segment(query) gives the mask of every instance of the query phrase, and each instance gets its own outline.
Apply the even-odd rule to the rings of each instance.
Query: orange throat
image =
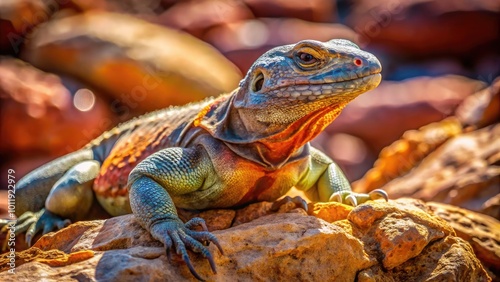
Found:
[[[259,141],[266,149],[261,151],[266,159],[271,162],[279,162],[282,160],[287,158],[324,130],[341,112],[348,103],[344,103],[340,104],[337,104],[315,111],[303,117],[289,125],[286,129],[279,133]]]

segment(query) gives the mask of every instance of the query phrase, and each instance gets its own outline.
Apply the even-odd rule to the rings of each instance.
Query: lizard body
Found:
[[[123,124],[104,134],[79,151],[56,160],[32,172],[18,182],[16,196],[19,202],[15,210],[20,218],[18,232],[27,231],[27,241],[43,227],[44,233],[68,223],[64,218],[77,218],[89,210],[94,193],[102,206],[113,216],[133,212],[143,227],[164,244],[168,252],[173,248],[181,255],[192,273],[201,280],[189,261],[186,249],[200,253],[208,259],[215,271],[211,254],[201,242],[212,242],[219,246],[214,235],[206,231],[197,232],[189,229],[195,225],[205,225],[200,218],[182,224],[174,208],[197,209],[234,207],[257,201],[276,201],[292,187],[302,189],[315,200],[326,201],[335,200],[354,205],[376,196],[388,197],[383,191],[376,191],[370,195],[352,193],[344,175],[332,160],[308,143],[338,116],[347,103],[359,95],[376,87],[381,81],[381,66],[376,58],[347,40],[333,40],[326,42],[307,40],[295,44],[278,47],[267,52],[256,61],[238,87],[231,93],[182,107],[174,107],[154,112]]]

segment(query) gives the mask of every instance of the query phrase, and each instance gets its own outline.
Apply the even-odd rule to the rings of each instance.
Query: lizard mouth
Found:
[[[336,80],[324,79],[325,81],[296,83],[287,85],[281,85],[267,92],[280,98],[281,97],[296,100],[315,100],[334,95],[347,94],[351,94],[355,92],[362,93],[377,87],[381,81],[381,75],[380,72],[352,79],[340,79]]]

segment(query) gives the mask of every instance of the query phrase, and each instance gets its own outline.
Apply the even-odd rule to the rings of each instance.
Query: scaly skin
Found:
[[[338,116],[347,103],[359,95],[376,87],[381,81],[381,65],[375,57],[346,40],[333,40],[324,43],[308,40],[296,44],[278,47],[267,52],[256,61],[240,84],[232,93],[183,107],[161,110],[128,122],[104,134],[79,151],[52,162],[34,171],[19,181],[16,192],[18,203],[16,211],[21,218],[17,232],[27,231],[28,242],[42,227],[45,232],[67,225],[66,218],[77,219],[91,208],[93,190],[100,204],[113,216],[133,212],[140,224],[165,245],[168,255],[172,248],[183,257],[192,274],[201,279],[189,261],[187,249],[199,253],[208,259],[215,273],[212,256],[203,243],[213,242],[221,249],[214,235],[206,231],[199,232],[189,229],[197,224],[205,227],[203,220],[197,218],[183,224],[176,214],[176,208],[199,209],[234,207],[258,201],[275,201],[293,187],[304,190],[313,200],[326,201],[333,200],[354,205],[376,197],[388,198],[384,191],[377,191],[369,195],[352,193],[347,179],[333,161],[308,143]],[[300,205],[304,201],[293,199]]]

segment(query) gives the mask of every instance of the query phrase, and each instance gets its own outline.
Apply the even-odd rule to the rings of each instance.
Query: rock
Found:
[[[351,29],[342,24],[320,23],[316,23],[290,18],[259,18],[216,26],[206,31],[202,39],[216,47],[228,58],[239,67],[244,74],[255,60],[265,52],[274,47],[287,44],[292,44],[301,40],[310,39],[326,41],[336,38],[342,38],[357,42],[357,34]]]
[[[15,268],[25,263],[33,261],[38,262],[54,267],[59,267],[68,265],[76,263],[82,261],[86,260],[94,256],[94,252],[90,250],[78,251],[67,254],[62,251],[53,249],[54,250],[43,251],[38,248],[34,247],[26,251],[17,253],[14,262]],[[11,259],[5,255],[0,256],[0,272],[4,272],[10,268]]]
[[[500,193],[500,170],[496,165],[500,159],[500,145],[498,137],[500,133],[500,126],[497,122],[500,118],[500,114],[498,110],[499,80],[492,85],[465,98],[456,111],[456,116],[423,127],[418,130],[412,130],[405,133],[402,138],[382,150],[373,168],[361,179],[353,184],[354,190],[366,193],[374,189],[380,188],[385,189],[393,198],[404,197],[413,197],[425,200],[439,201],[482,212],[496,218],[500,218],[500,205],[498,200],[494,200]]]
[[[460,103],[467,97],[486,87],[483,82],[466,78],[461,76],[448,75],[434,78],[428,77],[418,77],[398,82],[392,81],[383,81],[379,87],[358,97],[345,108],[342,113],[326,130],[329,134],[341,132],[355,136],[364,140],[377,155],[383,148],[400,138],[405,131],[412,129],[417,129],[430,123],[440,121],[444,118],[452,115]]]
[[[456,115],[463,125],[466,126],[483,127],[500,121],[500,77],[493,82],[491,86],[480,91],[466,98],[456,110]]]
[[[252,11],[256,18],[269,18],[273,17],[275,18],[284,17],[295,18],[307,21],[316,22],[336,22],[336,5],[335,1],[327,0],[313,0],[309,1],[295,0],[276,0],[272,1],[260,0],[242,0]]]
[[[47,2],[42,0],[19,0],[15,1],[0,1],[0,54],[9,54],[15,56],[19,55],[26,38],[29,37],[29,33],[39,24],[48,20],[54,11],[49,8]]]
[[[402,55],[411,56],[450,55],[457,55],[467,57],[476,52],[487,53],[487,51],[498,53],[497,39],[498,35],[498,19],[500,8],[497,2],[485,0],[470,2],[456,0],[444,2],[438,0],[430,1],[411,0],[407,1],[362,0],[353,2],[352,12],[348,16],[346,20],[348,25],[354,29],[361,37],[361,41],[368,44],[372,47],[381,46],[393,56]]]
[[[76,99],[58,76],[43,72],[30,65],[18,60],[5,58],[0,61],[0,98],[2,102],[0,106],[0,136],[7,136],[0,145],[0,152],[8,154],[14,154],[18,157],[27,153],[44,152],[53,155],[61,155],[78,149],[100,134],[99,130],[103,131],[113,124],[114,118],[110,111],[101,99],[93,94],[93,103],[83,110],[76,108]],[[84,90],[92,93],[89,89]]]
[[[391,198],[410,197],[421,199],[425,201],[435,201],[455,205],[475,211],[481,211],[485,203],[491,198],[500,193],[500,168],[495,165],[500,159],[500,124],[496,124],[474,131],[460,135],[450,139],[431,153],[406,173],[402,174],[380,187],[388,193]],[[496,218],[500,218],[500,214],[490,214]]]
[[[497,277],[500,278],[500,222],[489,216],[453,206],[435,202],[429,202],[425,204],[432,210],[432,213],[446,220],[453,228],[459,237],[467,241],[472,247],[476,255],[487,269],[496,274]]]
[[[23,56],[27,60],[39,68],[69,75],[79,79],[92,86],[103,90],[113,98],[111,105],[115,111],[122,113],[141,113],[174,105],[183,104],[234,90],[242,76],[235,67],[214,48],[187,34],[149,23],[131,16],[100,12],[89,12],[83,14],[50,21],[36,30]],[[110,26],[120,26],[120,29],[104,28]]]
[[[500,120],[499,103],[500,99],[497,99],[500,94],[500,78],[489,87],[479,91],[465,98],[456,109],[455,114],[456,116],[445,119],[439,122],[429,124],[424,126],[417,130],[410,130],[404,133],[401,138],[382,150],[379,155],[379,159],[375,163],[373,168],[369,170],[362,179],[353,184],[356,190],[367,192],[381,187],[386,183],[406,173],[413,168],[428,155],[450,138],[457,136],[465,132],[493,124]]]
[[[353,183],[354,189],[361,192],[368,192],[381,187],[387,183],[401,175],[405,174],[443,143],[449,139],[462,133],[462,125],[456,117],[451,117],[439,122],[429,124],[417,130],[410,130],[404,133],[401,138],[382,150],[379,155],[379,159],[375,163],[372,169],[367,172],[362,179]]]
[[[429,209],[422,202],[406,200],[387,202],[367,202],[338,217],[329,215],[333,211],[346,211],[343,205],[322,203],[311,206],[311,214],[317,214],[320,218],[298,212],[271,214],[237,226],[214,232],[224,249],[226,255],[221,255],[213,245],[209,246],[218,268],[218,274],[212,274],[208,262],[199,256],[191,254],[191,260],[201,276],[211,281],[245,280],[299,280],[318,281],[322,280],[341,281],[400,281],[406,277],[419,277],[423,281],[491,281],[473,252],[469,244],[456,236],[452,228],[443,220],[428,213]],[[75,278],[89,280],[106,280],[110,279],[123,281],[148,280],[194,280],[184,263],[175,255],[172,262],[168,262],[163,246],[140,227],[131,214],[106,220],[87,222],[78,222],[57,232],[45,235],[30,249],[20,253],[19,257],[31,257],[30,261],[16,267],[15,276],[0,272],[1,281],[26,281],[38,278],[64,280]],[[65,252],[70,256],[76,252],[92,251],[93,255],[82,261],[76,261],[68,265],[54,267],[39,258],[54,248]],[[38,247],[42,252],[32,250]]]
[[[164,12],[155,19],[156,23],[177,29],[183,30],[197,37],[202,37],[207,30],[217,25],[234,23],[240,21],[254,19],[252,12],[243,2],[234,0],[227,1],[215,0],[209,0],[207,1],[182,1],[177,3],[169,9]]]

